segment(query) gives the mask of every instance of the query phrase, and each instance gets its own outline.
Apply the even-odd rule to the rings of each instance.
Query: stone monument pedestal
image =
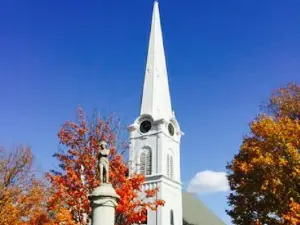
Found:
[[[92,212],[92,225],[115,225],[115,210],[118,204],[120,198],[115,191],[115,190],[110,183],[101,183],[99,187],[95,188],[92,193],[89,197],[91,202]]]

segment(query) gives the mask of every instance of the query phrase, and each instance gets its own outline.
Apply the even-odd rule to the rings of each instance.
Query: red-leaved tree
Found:
[[[147,213],[147,209],[156,210],[160,206],[164,206],[164,201],[153,198],[157,193],[157,189],[145,191],[142,190],[142,185],[145,180],[144,175],[139,174],[135,174],[128,176],[128,168],[121,153],[122,149],[117,151],[115,147],[117,143],[116,135],[117,129],[114,118],[104,119],[98,116],[92,120],[92,124],[88,124],[83,109],[79,107],[77,119],[78,120],[64,123],[59,132],[58,136],[63,149],[54,155],[58,160],[60,169],[52,171],[47,175],[52,185],[54,192],[49,204],[49,209],[56,221],[53,221],[58,224],[61,218],[69,224],[84,225],[88,224],[91,218],[91,209],[88,197],[92,190],[99,185],[98,172],[96,167],[100,141],[106,141],[111,150],[110,159],[110,180],[117,193],[120,197],[120,201],[116,211],[116,224],[121,225],[127,225],[136,223],[140,223],[146,220]],[[66,214],[56,216],[65,209]]]

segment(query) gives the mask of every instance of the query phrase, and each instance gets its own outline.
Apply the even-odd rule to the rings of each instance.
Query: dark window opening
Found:
[[[170,212],[170,225],[174,225],[174,213],[172,209]]]
[[[148,212],[145,208],[144,211],[143,209],[141,213],[144,214],[145,214],[146,218],[141,224],[147,225],[148,223]]]

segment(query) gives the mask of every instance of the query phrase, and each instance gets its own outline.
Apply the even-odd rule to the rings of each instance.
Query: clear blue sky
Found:
[[[57,133],[61,124],[66,120],[74,118],[77,105],[81,104],[89,113],[95,107],[105,114],[116,112],[129,124],[138,116],[150,27],[153,0],[132,0],[128,1],[112,0],[84,1],[34,0],[1,0],[0,6],[0,144],[8,147],[21,143],[31,145],[40,165],[45,171],[55,166],[56,162],[51,156],[57,150],[58,144]],[[173,108],[185,134],[182,144],[182,180],[185,186],[196,173],[204,170],[225,171],[225,164],[237,152],[243,136],[248,133],[248,122],[258,114],[258,106],[267,99],[272,90],[293,81],[300,82],[300,1],[296,0],[226,0],[189,0],[181,1],[161,0],[160,6]],[[199,196],[203,201],[225,221],[226,192]]]

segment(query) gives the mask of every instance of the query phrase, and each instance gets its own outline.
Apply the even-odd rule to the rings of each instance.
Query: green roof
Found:
[[[213,212],[206,207],[196,195],[184,192],[182,193],[183,207],[183,225],[226,225],[223,221],[216,216]]]

